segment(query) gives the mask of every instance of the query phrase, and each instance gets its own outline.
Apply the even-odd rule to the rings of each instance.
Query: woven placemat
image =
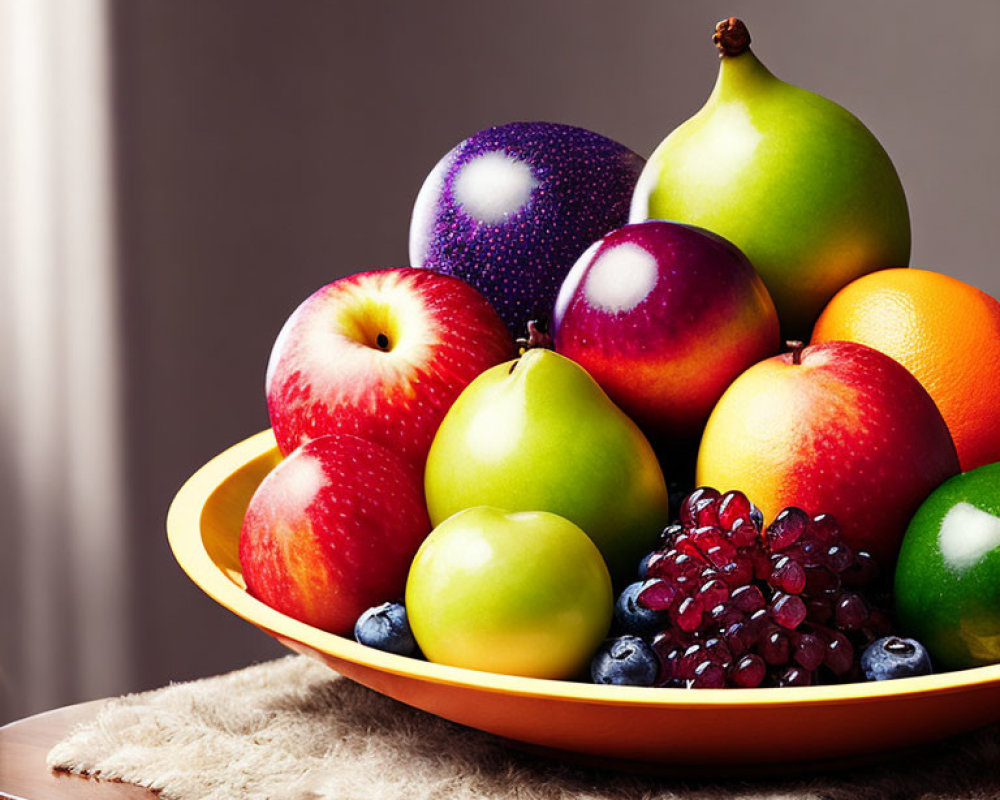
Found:
[[[622,800],[626,798],[712,800],[739,798],[834,800],[886,798],[1000,798],[1000,726],[947,742],[923,753],[917,763],[896,762],[848,772],[783,779],[776,777],[752,781],[690,782],[583,769],[510,748],[500,740],[405,706],[336,675],[326,667],[301,656],[290,656],[225,675],[108,701],[93,721],[82,725],[48,754],[52,768],[129,782],[160,791],[165,800],[334,800],[405,798],[419,800],[432,798],[524,800]]]

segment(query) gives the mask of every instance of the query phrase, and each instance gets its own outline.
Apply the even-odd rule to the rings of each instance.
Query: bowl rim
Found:
[[[934,693],[949,693],[1000,682],[1000,663],[918,677],[822,686],[744,689],[697,689],[614,686],[507,675],[445,665],[387,653],[319,629],[274,610],[235,584],[209,556],[203,540],[201,521],[206,504],[229,477],[258,458],[271,455],[278,445],[270,428],[246,438],[217,455],[191,475],[174,496],[166,520],[169,546],[181,568],[197,586],[222,606],[273,635],[296,642],[339,659],[401,677],[487,692],[604,705],[643,706],[670,708],[717,708],[840,704],[863,699],[891,699]]]

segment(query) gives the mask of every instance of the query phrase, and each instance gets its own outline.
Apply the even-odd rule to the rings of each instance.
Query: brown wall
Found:
[[[995,78],[1000,64],[993,33],[1000,25],[1000,6],[989,0],[941,3],[861,1],[602,2],[376,3],[242,0],[123,0],[114,5],[113,27],[122,293],[126,330],[127,431],[134,570],[133,626],[139,649],[134,689],[215,672],[282,652],[269,639],[204,597],[177,569],[165,544],[164,517],[170,498],[183,479],[210,456],[267,424],[261,386],[271,343],[283,320],[311,289],[362,267],[405,264],[409,208],[427,170],[454,143],[483,126],[518,119],[546,119],[590,127],[647,154],[665,133],[699,107],[712,85],[717,63],[708,37],[717,18],[735,13],[749,21],[757,51],[776,74],[841,102],[865,120],[893,156],[910,197],[915,235],[914,263],[949,272],[1000,296],[1000,274],[994,254],[1000,162],[995,150],[1000,121]]]

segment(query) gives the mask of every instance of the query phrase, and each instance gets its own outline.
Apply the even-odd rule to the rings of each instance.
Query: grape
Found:
[[[856,552],[843,541],[835,518],[829,514],[810,515],[796,507],[786,508],[764,529],[762,513],[744,493],[700,487],[681,502],[678,520],[662,531],[659,548],[642,560],[643,581],[631,587],[637,606],[663,615],[659,629],[645,636],[660,664],[656,685],[695,688],[802,686],[852,679],[859,674],[858,655],[869,642],[892,631],[888,614],[864,596],[864,590],[878,578],[878,565],[868,553]]]

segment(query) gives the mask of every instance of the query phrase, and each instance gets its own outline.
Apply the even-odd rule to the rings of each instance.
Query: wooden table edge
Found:
[[[92,720],[106,699],[84,702],[47,711],[0,726],[0,800],[162,800],[156,792],[134,785],[116,781],[96,779],[65,772],[56,772],[49,769],[46,760],[49,750],[79,724]]]

